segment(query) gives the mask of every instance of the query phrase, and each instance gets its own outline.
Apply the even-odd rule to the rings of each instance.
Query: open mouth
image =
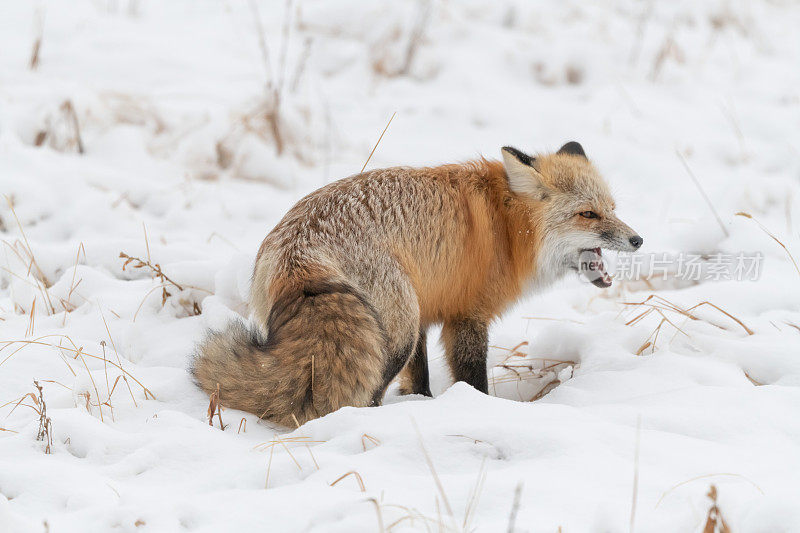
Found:
[[[601,248],[595,248],[582,250],[579,257],[579,269],[582,274],[597,287],[604,288],[611,286],[613,280],[607,271],[603,262]]]

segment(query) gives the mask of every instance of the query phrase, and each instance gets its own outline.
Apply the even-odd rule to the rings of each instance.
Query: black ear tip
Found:
[[[502,149],[503,152],[506,152],[513,156],[519,161],[524,164],[530,166],[533,162],[533,158],[520,150],[510,146],[504,146]]]
[[[559,149],[557,153],[562,154],[568,154],[581,156],[585,158],[587,157],[585,152],[581,144],[575,141],[570,141],[565,144]]]

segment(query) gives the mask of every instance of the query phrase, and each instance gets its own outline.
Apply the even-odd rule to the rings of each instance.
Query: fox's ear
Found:
[[[504,167],[508,180],[511,191],[517,194],[531,197],[538,200],[546,197],[546,189],[541,180],[541,176],[537,170],[533,166],[535,159],[515,148],[506,146],[501,149]]]
[[[587,158],[586,154],[583,148],[579,143],[574,141],[570,141],[565,144],[558,150],[557,154],[568,154],[580,156]]]

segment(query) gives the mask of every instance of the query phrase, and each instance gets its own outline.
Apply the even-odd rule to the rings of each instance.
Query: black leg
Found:
[[[488,325],[486,321],[470,318],[462,318],[446,322],[443,328],[443,336],[447,357],[455,381],[463,381],[480,391],[488,394],[488,383],[486,363],[488,346]]]
[[[389,355],[386,361],[383,373],[383,384],[376,390],[371,402],[372,406],[380,405],[387,388],[392,381],[404,367],[411,357],[415,346],[413,341],[402,349]]]
[[[410,386],[408,390],[402,391],[406,394],[419,394],[431,397],[432,394],[430,390],[427,351],[426,332],[423,328],[419,334],[415,351],[406,368],[407,376]]]

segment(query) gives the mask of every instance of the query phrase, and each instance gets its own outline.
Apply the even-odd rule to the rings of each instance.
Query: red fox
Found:
[[[428,168],[398,167],[365,172],[327,185],[300,200],[265,238],[257,254],[250,300],[255,326],[234,322],[224,331],[210,333],[199,347],[191,371],[198,385],[209,394],[219,385],[222,404],[290,427],[347,406],[379,405],[389,384],[402,372],[401,392],[430,395],[425,332],[433,324],[442,324],[442,338],[453,377],[487,394],[487,326],[525,291],[541,289],[571,271],[590,269],[595,286],[608,287],[612,282],[602,263],[601,248],[623,251],[637,250],[644,240],[614,214],[615,205],[607,186],[578,143],[570,141],[555,153],[531,156],[511,147],[502,148],[502,162],[483,159]]]

